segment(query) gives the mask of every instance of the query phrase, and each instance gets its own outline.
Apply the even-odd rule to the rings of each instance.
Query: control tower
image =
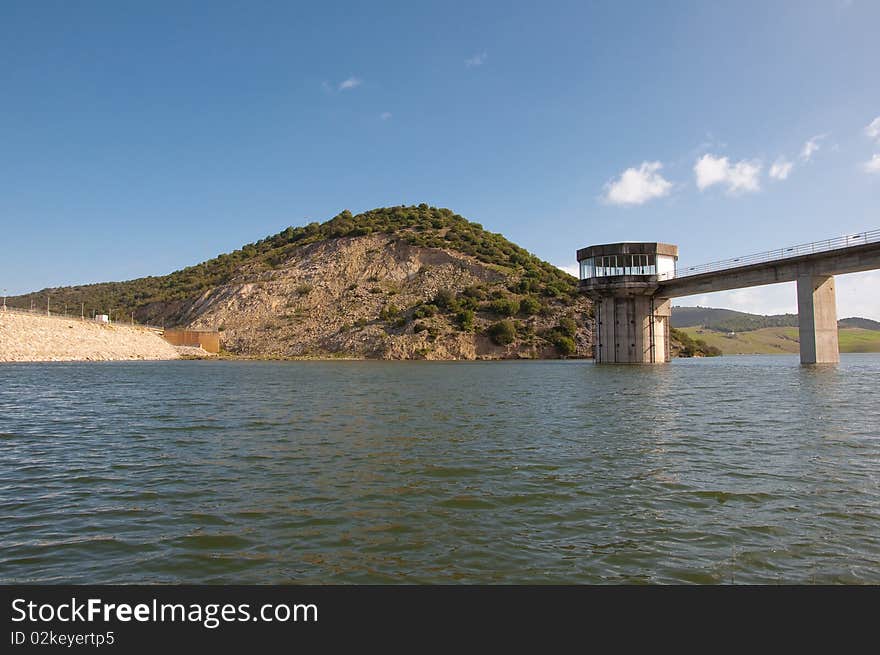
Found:
[[[656,296],[660,286],[659,281],[673,279],[678,255],[678,246],[654,242],[625,242],[592,246],[578,250],[577,254],[580,270],[580,289],[595,302],[595,363],[636,363],[640,364],[663,363],[670,361],[670,331],[671,299]]]

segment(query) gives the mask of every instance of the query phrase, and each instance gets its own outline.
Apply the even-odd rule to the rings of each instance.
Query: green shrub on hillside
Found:
[[[527,294],[540,291],[540,282],[533,277],[524,277],[515,284],[511,286],[515,287],[511,290],[517,293],[523,294]]]
[[[489,306],[491,311],[502,316],[514,316],[520,311],[520,304],[518,300],[511,298],[500,298],[491,302]]]
[[[670,334],[671,338],[679,342],[680,346],[679,356],[684,357],[705,356],[709,357],[714,356],[719,356],[723,353],[720,349],[714,346],[709,346],[703,339],[693,339],[687,333],[671,327]]]
[[[397,318],[400,312],[399,308],[393,303],[389,303],[384,306],[380,312],[379,316],[380,320],[389,321]]]
[[[559,322],[558,329],[565,335],[573,338],[576,334],[577,330],[577,324],[575,320],[569,317],[563,317]]]
[[[478,301],[485,299],[487,295],[484,287],[476,285],[472,285],[465,288],[460,294],[466,297],[471,298]]]
[[[460,309],[466,309],[474,311],[478,309],[479,303],[476,299],[470,296],[461,295],[457,298],[457,302]]]
[[[561,298],[571,294],[575,291],[568,286],[564,286],[556,283],[550,283],[545,285],[542,291],[543,295],[548,297]]]
[[[416,318],[425,318],[430,317],[435,315],[439,312],[439,308],[435,305],[431,304],[424,304],[424,305],[417,306],[412,315]]]
[[[447,289],[440,289],[437,293],[434,299],[434,305],[435,305],[442,310],[447,311],[456,311],[458,308],[457,298],[453,290]]]
[[[464,331],[471,332],[474,330],[474,321],[475,315],[473,310],[469,309],[464,309],[457,314],[456,319],[460,328]]]
[[[499,345],[506,345],[512,343],[516,338],[516,330],[514,324],[509,320],[502,320],[490,326],[488,330],[488,334],[495,343]]]
[[[524,315],[529,316],[537,314],[541,309],[542,305],[540,301],[532,296],[527,296],[520,301],[520,310]]]
[[[576,351],[576,343],[572,337],[560,332],[555,332],[552,340],[554,345],[559,353],[564,356],[568,356],[574,354]]]

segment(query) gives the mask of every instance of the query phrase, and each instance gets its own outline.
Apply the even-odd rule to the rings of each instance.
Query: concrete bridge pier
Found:
[[[643,364],[666,363],[670,361],[670,333],[671,300],[647,295],[634,294],[630,295],[606,295],[595,298],[596,344],[595,362],[600,363],[638,363]]]
[[[802,364],[819,364],[838,363],[840,359],[839,352],[836,301],[834,277],[830,275],[801,274],[797,278],[797,289],[799,324],[800,358]]]

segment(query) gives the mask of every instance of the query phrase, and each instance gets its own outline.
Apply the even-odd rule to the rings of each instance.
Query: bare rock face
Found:
[[[454,311],[418,312],[419,306],[430,305],[441,291],[459,294],[467,288],[480,288],[485,294],[518,298],[508,287],[518,279],[510,271],[453,250],[421,247],[386,234],[323,240],[293,249],[288,259],[272,270],[258,267],[245,268],[227,283],[208,290],[186,307],[173,307],[189,329],[221,329],[223,349],[245,357],[341,357],[397,359],[472,359],[541,358],[561,356],[550,335],[565,316],[577,322],[574,356],[590,356],[592,340],[586,321],[590,306],[589,299],[566,300],[544,299],[541,311],[529,317],[521,314],[508,318],[516,327],[516,337],[510,344],[498,345],[486,332],[491,325],[505,318],[493,313],[485,300],[477,305],[470,325]]]

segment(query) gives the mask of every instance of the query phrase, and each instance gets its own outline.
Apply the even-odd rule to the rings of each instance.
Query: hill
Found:
[[[151,276],[128,281],[46,289],[8,299],[9,306],[28,308],[32,300],[38,305],[45,304],[46,295],[51,294],[54,305],[85,303],[88,309],[108,311],[114,309],[124,315],[134,312],[137,319],[165,318],[171,321],[178,318],[163,311],[152,311],[157,304],[170,305],[195,298],[208,289],[226,283],[241,275],[276,270],[286,265],[299,247],[326,240],[382,234],[394,235],[402,241],[416,246],[454,250],[471,256],[484,264],[506,268],[531,280],[530,289],[552,297],[573,293],[577,280],[512,243],[499,234],[491,233],[447,209],[437,209],[423,204],[418,206],[404,206],[376,209],[354,216],[347,210],[321,224],[314,222],[302,227],[292,227],[232,252],[164,276]]]
[[[700,307],[681,307],[677,306],[672,308],[672,326],[676,328],[699,327],[719,332],[742,332],[772,327],[798,327],[798,314],[761,315],[723,309]],[[839,328],[860,328],[868,330],[880,330],[880,322],[864,318],[853,317],[838,320]]]
[[[677,306],[672,308],[672,326],[676,328],[699,327],[720,332],[736,332],[760,329],[770,327],[798,327],[798,314],[764,315],[753,314],[731,310],[701,307],[681,307]]]
[[[355,215],[345,211],[325,222],[294,227],[203,263],[167,275],[127,281],[49,289],[8,299],[12,307],[44,306],[48,294],[54,307],[85,305],[86,310],[134,316],[139,323],[222,330],[224,347],[238,355],[258,357],[294,357],[325,356],[432,359],[585,356],[591,354],[590,301],[577,293],[577,280],[518,246],[449,210],[423,205],[381,208]]]
[[[732,333],[724,333],[704,328],[689,327],[677,329],[692,338],[704,341],[708,346],[718,348],[723,355],[746,354],[768,354],[799,353],[798,329],[794,327],[775,327]],[[857,328],[841,328],[838,332],[840,353],[880,352],[880,331]]]
[[[858,328],[875,331],[880,331],[880,322],[871,319],[856,317],[851,317],[838,320],[838,326],[844,328]]]

